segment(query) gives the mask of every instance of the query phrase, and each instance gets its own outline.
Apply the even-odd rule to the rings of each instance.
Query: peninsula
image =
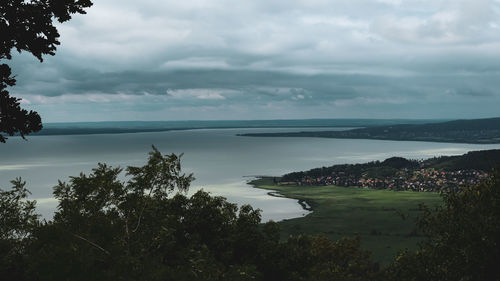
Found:
[[[291,235],[310,234],[316,235],[321,234],[333,239],[357,235],[361,237],[363,247],[373,252],[374,259],[384,264],[388,264],[398,252],[407,249],[414,250],[424,237],[423,233],[416,230],[415,219],[423,214],[419,205],[424,204],[430,208],[440,206],[443,202],[439,194],[457,190],[466,186],[474,186],[479,182],[487,179],[492,170],[500,165],[500,150],[486,150],[484,151],[475,151],[459,156],[447,156],[432,158],[425,160],[410,160],[399,157],[359,164],[343,164],[290,173],[277,178],[265,177],[250,182],[256,187],[307,203],[314,211],[303,217],[280,221],[282,239],[285,239]]]
[[[325,130],[321,131],[312,131],[269,133],[257,133],[241,134],[238,136],[263,137],[312,137],[331,138],[354,139],[368,139],[387,140],[410,141],[444,142],[457,143],[494,144],[500,143],[500,117],[496,118],[465,120],[459,120],[435,123],[417,124],[405,124],[376,126],[338,131]]]

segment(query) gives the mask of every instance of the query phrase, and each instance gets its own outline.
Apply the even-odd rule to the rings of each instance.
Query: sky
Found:
[[[495,117],[500,115],[500,0],[254,0],[250,1],[206,0],[173,1],[167,0],[96,0],[86,15],[77,15],[69,22],[57,25],[62,38],[55,57],[47,56],[42,64],[28,53],[17,54],[10,63],[18,82],[10,91],[14,96],[22,98],[23,107],[38,111],[44,122],[153,120],[295,119],[310,118],[442,118],[446,119]]]

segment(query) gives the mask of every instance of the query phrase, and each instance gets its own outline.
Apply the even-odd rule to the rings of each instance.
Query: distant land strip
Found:
[[[409,141],[443,142],[456,143],[487,144],[496,144],[500,143],[500,118],[489,118],[485,119],[459,120],[445,122],[422,124],[405,124],[378,126],[340,131],[319,131],[297,132],[269,133],[257,133],[239,134],[239,136],[260,137],[315,137],[328,138],[351,139],[367,139],[386,140]]]
[[[314,128],[323,128],[342,127],[346,128],[359,127],[366,127],[398,124],[402,123],[419,124],[436,122],[440,122],[443,120],[429,119],[425,120],[413,119],[340,119],[285,119],[281,120],[211,120],[161,121],[118,121],[96,122],[53,123],[46,123],[41,131],[32,135],[75,135],[98,134],[117,134],[132,133],[159,132],[179,130],[212,129],[268,128],[299,128],[303,127]]]

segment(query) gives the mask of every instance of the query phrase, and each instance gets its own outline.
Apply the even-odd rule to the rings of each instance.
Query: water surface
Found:
[[[131,165],[138,166],[144,164],[153,144],[163,153],[184,153],[182,164],[185,171],[194,173],[196,179],[193,183],[191,191],[202,188],[216,195],[221,195],[238,204],[249,204],[263,210],[263,220],[272,219],[276,220],[301,216],[306,213],[295,200],[268,196],[266,191],[253,188],[246,184],[250,176],[267,175],[280,175],[288,172],[345,163],[359,163],[375,160],[381,160],[394,156],[419,159],[442,155],[459,155],[471,150],[492,149],[500,149],[500,144],[489,145],[437,143],[421,142],[309,138],[278,138],[240,137],[235,135],[242,133],[277,132],[291,131],[291,128],[275,128],[253,129],[208,129],[146,133],[86,135],[46,136],[31,136],[27,142],[13,136],[6,144],[0,144],[0,187],[6,190],[11,179],[20,176],[27,182],[33,198],[37,199],[40,211],[49,218],[57,203],[52,198],[52,187],[57,184],[57,180],[67,181],[69,175],[77,175],[81,172],[87,173],[100,162],[123,167]]]

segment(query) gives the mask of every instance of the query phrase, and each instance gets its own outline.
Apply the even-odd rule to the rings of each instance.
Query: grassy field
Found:
[[[305,217],[281,221],[282,239],[290,235],[305,234],[322,234],[333,239],[337,239],[346,236],[351,237],[359,234],[364,248],[372,251],[374,259],[385,265],[400,251],[406,248],[414,249],[422,238],[416,231],[415,220],[420,213],[418,205],[422,203],[428,206],[436,206],[442,202],[438,193],[428,192],[393,191],[329,186],[283,186],[273,185],[272,179],[264,178],[251,182],[255,187],[277,191],[286,197],[305,200],[313,208],[313,212]]]

